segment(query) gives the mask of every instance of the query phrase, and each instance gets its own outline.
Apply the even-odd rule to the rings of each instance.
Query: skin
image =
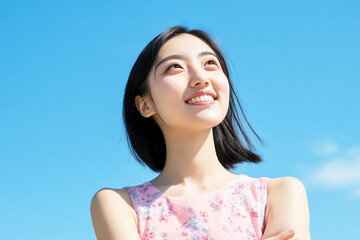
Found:
[[[166,143],[166,162],[163,171],[151,182],[168,196],[177,196],[190,195],[214,190],[223,187],[230,181],[236,178],[236,174],[230,172],[221,165],[216,155],[212,129],[224,119],[228,108],[229,98],[229,86],[228,81],[210,47],[201,40],[189,34],[182,34],[167,41],[160,50],[148,79],[150,88],[151,100],[150,95],[136,97],[135,102],[140,113],[145,117],[153,117],[163,132]],[[309,213],[305,188],[299,180],[290,177],[282,178],[268,179],[268,196],[265,220],[265,229],[262,240],[310,239],[309,226]],[[137,230],[137,218],[126,189],[101,189],[94,196],[91,202],[91,215],[96,235],[99,240],[111,240],[140,239]],[[216,99],[211,103],[204,105],[191,105],[186,102],[190,95],[202,90],[208,90],[216,93]]]

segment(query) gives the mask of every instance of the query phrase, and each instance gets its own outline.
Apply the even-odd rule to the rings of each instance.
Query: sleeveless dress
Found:
[[[249,240],[257,240],[261,238],[264,228],[265,211],[267,198],[267,182],[268,178],[252,178],[245,175],[240,175],[223,187],[214,191],[196,194],[196,195],[173,197],[165,195],[157,188],[149,182],[137,186],[127,187],[132,203],[137,215],[139,236],[143,240]]]

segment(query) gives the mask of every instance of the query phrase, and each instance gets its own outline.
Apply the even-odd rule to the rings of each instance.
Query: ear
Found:
[[[152,116],[156,113],[151,103],[151,102],[147,96],[142,97],[138,96],[136,96],[135,100],[135,104],[138,110],[142,116],[147,118]]]

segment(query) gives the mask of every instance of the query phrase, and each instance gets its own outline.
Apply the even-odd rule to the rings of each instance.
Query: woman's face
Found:
[[[229,85],[228,80],[221,68],[219,61],[210,47],[200,39],[190,34],[182,34],[167,41],[161,48],[156,59],[148,78],[150,92],[153,100],[152,105],[154,109],[153,117],[163,131],[166,129],[173,128],[194,130],[199,129],[211,128],[221,123],[225,117],[228,109],[229,101]]]

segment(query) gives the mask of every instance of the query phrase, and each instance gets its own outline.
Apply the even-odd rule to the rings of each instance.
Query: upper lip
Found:
[[[192,99],[193,98],[194,98],[206,95],[212,96],[215,100],[217,96],[216,95],[214,91],[208,90],[201,90],[199,91],[198,91],[190,95],[186,100],[186,102]]]

